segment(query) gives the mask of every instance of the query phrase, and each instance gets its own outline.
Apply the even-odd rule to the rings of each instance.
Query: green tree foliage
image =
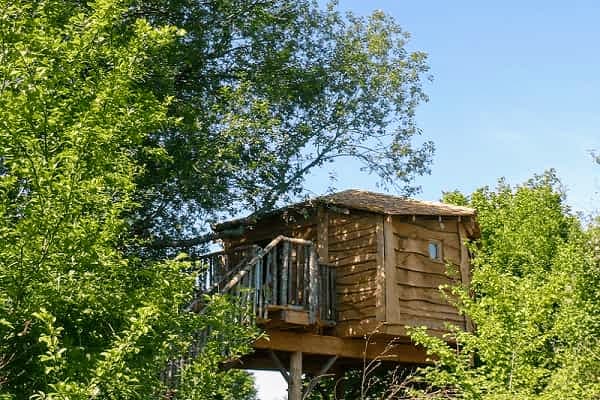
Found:
[[[160,160],[166,154],[159,147],[147,148],[147,136],[174,123],[167,113],[171,98],[157,95],[148,85],[160,76],[165,85],[171,80],[168,68],[159,69],[153,63],[176,39],[178,32],[175,28],[154,26],[142,18],[124,18],[133,9],[130,1],[100,0],[82,3],[55,0],[31,1],[0,0],[0,397],[8,399],[93,399],[156,398],[164,389],[159,378],[167,360],[186,352],[196,332],[209,325],[214,327],[210,343],[220,343],[218,334],[227,334],[226,348],[202,353],[211,367],[221,359],[246,352],[254,330],[234,324],[232,310],[223,299],[217,299],[211,311],[204,315],[185,312],[182,306],[190,302],[195,278],[183,269],[190,266],[181,261],[144,263],[122,251],[130,241],[128,216],[136,209],[136,180],[145,173],[138,161],[140,151]],[[246,377],[215,372],[214,368],[194,375],[208,381],[221,379],[239,383],[238,394],[220,388],[222,398],[239,398],[240,393],[253,397]],[[207,390],[184,398],[215,398],[208,384]]]
[[[404,365],[397,365],[387,364],[376,361],[361,368],[354,368],[345,370],[343,376],[338,378],[323,376],[308,396],[306,400],[340,400],[349,399],[372,400],[382,400],[409,399],[411,389],[415,384],[414,374],[416,367],[408,368]],[[310,376],[305,378],[305,387],[309,381]]]
[[[388,15],[378,12],[367,18],[339,14],[332,5],[324,11],[312,0],[143,0],[129,12],[131,16],[142,15],[154,23],[175,25],[187,31],[156,62],[168,66],[177,73],[173,88],[157,78],[148,85],[157,93],[174,95],[169,110],[171,115],[181,119],[178,126],[161,129],[146,137],[145,145],[149,148],[159,147],[167,156],[159,158],[141,151],[137,156],[146,169],[137,179],[136,201],[143,205],[134,216],[134,234],[150,242],[145,251],[169,248],[188,248],[199,242],[194,235],[205,226],[191,221],[206,221],[222,213],[239,209],[261,211],[270,209],[279,201],[301,194],[303,181],[315,169],[341,157],[353,158],[370,171],[380,176],[382,181],[408,193],[416,189],[410,184],[414,175],[427,173],[433,147],[430,142],[415,146],[411,140],[420,133],[415,123],[415,107],[426,98],[422,90],[422,80],[427,77],[426,54],[407,49],[408,35]]]
[[[414,330],[413,339],[425,345],[437,359],[435,366],[424,370],[424,380],[434,388],[456,393],[466,399],[596,399],[600,397],[600,268],[599,232],[597,226],[584,229],[563,203],[563,196],[558,179],[551,172],[534,178],[521,186],[512,187],[501,181],[495,192],[484,187],[469,196],[468,204],[476,208],[481,229],[481,239],[470,247],[474,255],[471,295],[463,289],[456,290],[461,299],[459,309],[473,320],[477,330],[473,333],[458,332],[453,336],[459,345],[458,351],[438,339],[427,336],[423,330]],[[463,203],[466,197],[453,193],[445,199]]]
[[[299,194],[305,177],[314,169],[339,157],[354,157],[366,168],[409,193],[413,174],[426,173],[432,150],[431,142],[415,147],[411,139],[419,133],[414,118],[416,104],[426,99],[421,87],[427,68],[425,54],[406,50],[407,34],[388,16],[378,12],[366,19],[319,9],[316,2],[281,0],[91,0],[0,1],[0,395],[9,398],[154,398],[167,390],[159,378],[167,361],[187,352],[197,332],[210,325],[211,337],[201,356],[183,370],[179,389],[168,396],[183,398],[251,398],[255,395],[246,374],[217,372],[219,362],[246,352],[255,329],[235,323],[239,310],[220,297],[213,299],[214,306],[202,316],[184,311],[193,296],[194,279],[189,262],[162,262],[159,257],[199,243],[193,237],[209,218],[243,205],[262,212],[283,198]]]

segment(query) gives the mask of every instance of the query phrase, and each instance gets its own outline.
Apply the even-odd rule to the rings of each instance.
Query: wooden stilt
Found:
[[[290,358],[290,368],[288,388],[288,400],[302,400],[302,352],[292,352]]]

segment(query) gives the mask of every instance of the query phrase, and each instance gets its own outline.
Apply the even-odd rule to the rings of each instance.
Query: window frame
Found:
[[[428,256],[429,260],[434,262],[443,263],[443,242],[439,240],[435,239],[429,239],[428,242]],[[436,258],[432,257],[431,247],[432,245],[436,247],[437,256]]]

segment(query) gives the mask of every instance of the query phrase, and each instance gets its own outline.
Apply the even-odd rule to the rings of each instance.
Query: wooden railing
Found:
[[[202,298],[204,294],[222,293],[232,295],[236,298],[241,309],[251,311],[246,314],[233,317],[241,324],[251,323],[256,318],[268,319],[269,306],[279,306],[308,311],[310,325],[319,322],[327,324],[334,324],[336,319],[335,295],[335,267],[329,264],[319,262],[314,244],[310,241],[282,236],[278,236],[263,248],[254,245],[237,248],[229,252],[219,251],[202,256],[197,261],[200,272],[197,281],[198,297],[187,309],[203,312]],[[212,331],[208,327],[198,334],[188,353],[177,359],[170,360],[161,375],[161,380],[170,388],[177,388],[182,368],[192,360],[200,355]]]
[[[251,309],[254,316],[267,319],[269,306],[292,306],[308,311],[310,324],[318,320],[335,321],[335,269],[326,264],[319,264],[314,243],[310,241],[282,236],[278,236],[265,247],[251,246],[235,249],[234,253],[217,252],[201,257],[206,267],[199,279],[200,293],[229,293],[242,299],[244,305]],[[239,261],[231,268],[231,260]]]
[[[334,265],[326,263],[319,263],[320,282],[319,309],[320,320],[324,322],[331,322],[335,323],[336,319],[336,269]]]
[[[197,288],[200,292],[207,293],[218,292],[220,289],[219,284],[223,284],[230,278],[237,268],[239,268],[256,255],[260,247],[255,245],[239,247],[230,252],[221,251],[210,253],[199,257],[196,263],[199,264],[199,274],[197,280]]]

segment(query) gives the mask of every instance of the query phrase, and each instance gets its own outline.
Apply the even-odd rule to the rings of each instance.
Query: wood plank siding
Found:
[[[437,220],[421,218],[407,218],[403,216],[393,216],[387,240],[386,257],[393,257],[393,276],[388,276],[387,289],[394,294],[388,293],[388,299],[386,319],[388,323],[402,327],[406,325],[413,326],[426,326],[434,332],[446,332],[445,324],[450,323],[465,329],[465,320],[450,303],[451,296],[446,297],[440,290],[442,286],[456,284],[462,280],[461,272],[468,271],[468,259],[461,245],[461,238],[459,234],[459,223],[456,218]],[[428,248],[431,242],[439,245],[441,252],[441,260],[435,260],[430,257]],[[453,264],[454,268],[447,269],[447,263]]]
[[[341,336],[350,336],[361,335],[362,331],[358,329],[361,324],[375,320],[377,315],[378,270],[378,266],[383,262],[378,247],[378,237],[382,237],[381,227],[378,227],[381,216],[373,213],[352,210],[349,214],[329,212],[328,241],[328,248],[329,262],[335,266],[337,277],[337,303],[338,317],[336,332]]]

